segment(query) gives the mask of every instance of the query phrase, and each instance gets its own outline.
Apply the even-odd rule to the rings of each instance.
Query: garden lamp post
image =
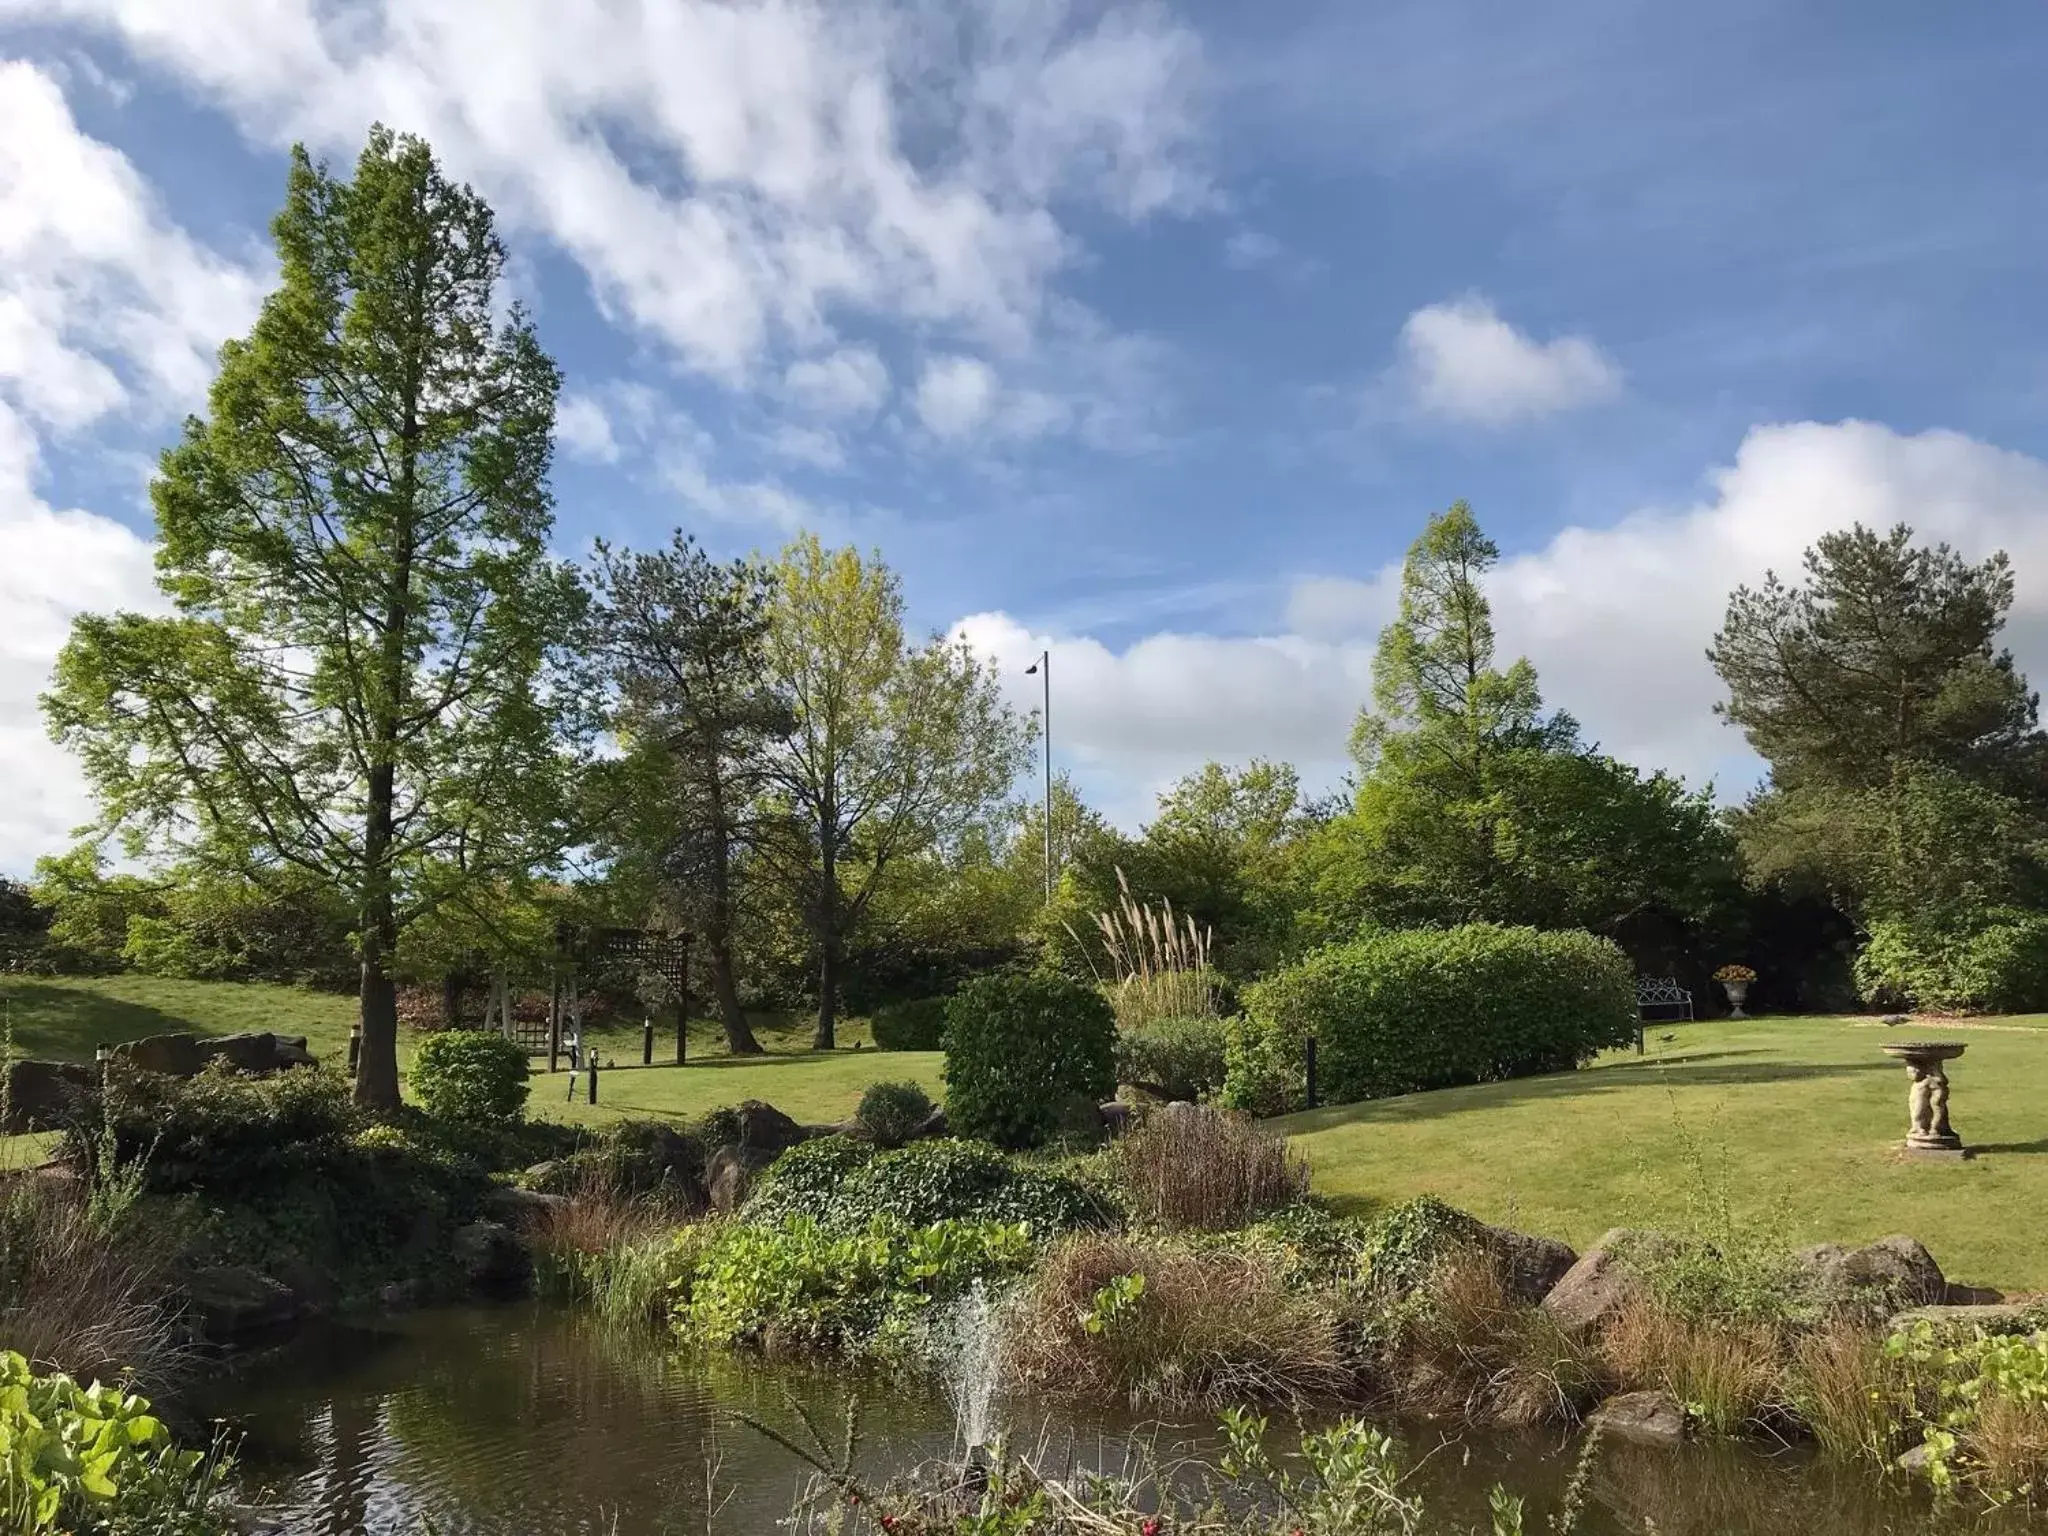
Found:
[[[1053,897],[1054,879],[1053,829],[1052,825],[1049,648],[1041,652],[1041,657],[1026,670],[1026,675],[1040,675],[1043,688],[1043,701],[1041,718],[1044,750],[1043,765],[1044,868],[1046,901],[1049,905]]]

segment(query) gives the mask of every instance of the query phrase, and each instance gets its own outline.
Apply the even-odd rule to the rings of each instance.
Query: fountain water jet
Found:
[[[992,1439],[992,1406],[996,1385],[1000,1332],[1000,1308],[991,1300],[982,1281],[976,1280],[967,1291],[945,1310],[932,1329],[932,1349],[941,1374],[969,1464]]]

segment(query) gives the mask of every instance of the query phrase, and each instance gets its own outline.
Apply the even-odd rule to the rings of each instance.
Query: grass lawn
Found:
[[[1580,1072],[1427,1093],[1289,1116],[1277,1121],[1313,1160],[1317,1190],[1356,1209],[1428,1192],[1487,1218],[1585,1245],[1613,1225],[1682,1225],[1691,1217],[1714,1224],[1719,1209],[1792,1245],[1906,1232],[1923,1240],[1953,1279],[2008,1288],[2048,1286],[2048,1016],[1885,1028],[1868,1019],[1786,1019],[1649,1026],[1647,1056],[1615,1052]],[[1906,1070],[1878,1050],[1888,1040],[1953,1037],[1969,1042],[1966,1056],[1950,1064],[1953,1123],[1978,1156],[1961,1164],[1905,1163],[1895,1154],[1908,1114]]]
[[[767,1015],[753,1022],[768,1056],[735,1059],[725,1054],[722,1032],[712,1020],[691,1020],[688,1066],[641,1067],[642,1041],[638,1028],[591,1032],[603,1059],[617,1063],[616,1072],[600,1072],[600,1104],[588,1107],[580,1078],[574,1103],[566,1102],[566,1074],[546,1075],[544,1058],[537,1060],[530,1100],[534,1114],[589,1123],[633,1117],[689,1117],[750,1098],[764,1099],[804,1123],[834,1122],[849,1117],[866,1085],[881,1079],[914,1079],[940,1097],[940,1054],[875,1052],[863,1020],[844,1021],[838,1035],[846,1048],[826,1053],[809,1051],[810,1026],[807,1020]],[[355,997],[256,983],[196,982],[120,975],[88,978],[0,977],[0,995],[18,1056],[90,1062],[97,1048],[154,1034],[186,1031],[209,1035],[262,1030],[308,1037],[309,1047],[323,1062],[345,1063],[348,1032],[358,1010]],[[673,1035],[657,1034],[657,1061],[673,1053]],[[414,1031],[400,1030],[401,1061],[409,1057]]]

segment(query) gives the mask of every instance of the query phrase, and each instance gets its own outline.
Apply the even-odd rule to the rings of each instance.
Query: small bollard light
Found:
[[[595,1106],[598,1102],[598,1079],[599,1069],[597,1053],[592,1049],[588,1059],[588,1104]]]
[[[653,1058],[655,1032],[651,1017],[644,1017],[643,1030],[643,1065],[651,1066]]]
[[[348,1072],[352,1078],[358,1073],[362,1043],[362,1033],[360,1021],[351,1025],[347,1054]]]

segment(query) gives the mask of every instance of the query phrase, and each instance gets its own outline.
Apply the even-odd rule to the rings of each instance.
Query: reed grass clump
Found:
[[[1286,1138],[1240,1115],[1204,1107],[1182,1105],[1151,1114],[1115,1145],[1112,1154],[1117,1177],[1135,1211],[1167,1226],[1221,1230],[1245,1225],[1263,1213],[1304,1197],[1309,1189],[1310,1169],[1306,1158],[1291,1148]]]
[[[1178,914],[1163,896],[1156,905],[1137,900],[1121,867],[1117,869],[1118,899],[1110,909],[1095,914],[1095,924],[1107,964],[1107,975],[1098,967],[1095,972],[1110,999],[1119,1029],[1139,1029],[1162,1020],[1217,1017],[1219,988],[1212,962],[1213,933],[1186,914]],[[1091,947],[1069,928],[1070,933],[1093,963]]]

